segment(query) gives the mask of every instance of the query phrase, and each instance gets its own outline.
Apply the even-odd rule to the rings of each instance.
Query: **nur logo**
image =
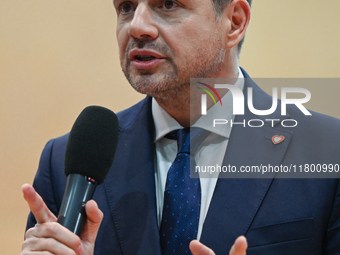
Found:
[[[207,89],[209,89],[216,95],[222,107],[222,102],[220,97],[215,89],[211,86],[207,84],[201,82],[197,82],[197,83],[202,85],[206,87],[207,88],[196,87],[201,90],[202,90],[207,93],[201,95],[201,113],[202,115],[206,115],[207,113],[207,95],[208,94],[212,99],[214,101],[215,105],[217,104],[216,100],[212,93]]]
[[[308,102],[311,98],[311,94],[309,90],[303,88],[291,87],[281,87],[281,100],[278,100],[278,89],[273,86],[272,103],[271,108],[264,110],[259,110],[254,108],[253,99],[253,91],[252,87],[248,87],[247,90],[248,95],[247,100],[247,104],[249,111],[255,115],[262,116],[273,114],[277,108],[279,102],[281,102],[281,115],[283,116],[287,115],[286,110],[287,105],[292,104],[296,106],[305,115],[312,115],[302,104]],[[215,84],[214,88],[224,89],[228,89],[232,95],[233,101],[233,115],[244,115],[245,102],[245,98],[241,89],[233,85],[227,84]],[[201,111],[202,115],[207,115],[207,99],[206,94],[201,94],[201,105],[202,109]],[[305,98],[298,98],[292,99],[286,97],[288,93],[299,93],[304,94]],[[216,91],[213,87],[201,82],[196,82],[205,86],[214,92],[218,98],[222,107],[222,103],[220,98]],[[216,105],[216,101],[213,95],[208,90],[203,88],[196,87],[206,92],[212,98]]]

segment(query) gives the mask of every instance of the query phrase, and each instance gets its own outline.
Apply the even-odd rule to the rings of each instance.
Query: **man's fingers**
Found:
[[[57,220],[55,216],[48,208],[41,197],[40,196],[34,189],[31,185],[27,184],[22,185],[22,190],[24,198],[27,202],[31,211],[34,215],[36,219],[37,223],[53,222]]]
[[[193,240],[192,242],[191,240],[189,247],[193,255],[215,255],[215,253],[209,248],[198,241],[197,240]]]
[[[36,219],[37,225],[33,228],[28,230],[26,234],[26,240],[23,246],[27,250],[32,248],[30,247],[39,247],[37,251],[47,250],[54,254],[69,254],[69,249],[76,251],[77,254],[81,254],[83,250],[93,252],[95,240],[103,217],[103,213],[99,209],[95,201],[91,200],[86,205],[86,210],[87,218],[81,237],[82,244],[79,238],[73,234],[73,233],[57,223],[54,223],[58,220],[48,208],[40,196],[36,192],[32,186],[28,184],[23,184],[22,189],[23,195]]]
[[[82,249],[82,244],[80,238],[70,231],[58,223],[56,222],[48,222],[41,224],[37,224],[26,232],[26,241],[32,244],[32,240],[36,240],[40,242],[36,244],[39,245],[40,249],[47,249],[47,245],[52,243],[52,238],[56,242],[61,243],[59,244],[67,247],[67,248],[72,250],[77,251]],[[57,250],[61,250],[60,246]],[[50,249],[48,251],[56,251]],[[44,240],[48,239],[49,241]]]
[[[239,236],[235,241],[235,242],[231,249],[229,254],[232,255],[245,255],[248,246],[246,238],[243,236]]]
[[[84,243],[94,244],[101,222],[103,218],[103,214],[101,210],[99,209],[97,203],[93,200],[91,200],[86,203],[86,208],[85,206],[87,217],[87,219],[82,232],[81,237]]]
[[[82,251],[80,250],[75,249],[75,250],[52,238],[41,238],[31,237],[27,239],[23,243],[22,247],[23,253],[21,254],[53,254],[57,255],[74,254],[80,255]],[[34,250],[34,253],[30,253],[33,252]]]

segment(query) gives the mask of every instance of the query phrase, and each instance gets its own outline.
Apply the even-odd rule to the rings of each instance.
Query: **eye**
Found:
[[[133,8],[132,4],[127,2],[128,3],[123,3],[120,7],[121,12],[124,13],[128,13],[133,10]]]
[[[173,8],[178,6],[174,1],[168,0],[164,2],[163,7],[168,10],[174,9]]]

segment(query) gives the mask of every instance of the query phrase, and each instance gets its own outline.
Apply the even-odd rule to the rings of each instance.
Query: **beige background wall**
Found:
[[[115,111],[124,109],[143,97],[132,90],[120,71],[115,38],[115,13],[111,1],[85,0],[57,0],[2,0],[0,7],[0,169],[1,173],[0,184],[1,189],[0,196],[1,205],[0,214],[0,248],[3,255],[19,254],[24,233],[24,229],[28,208],[22,198],[20,186],[24,183],[32,183],[42,148],[48,139],[59,136],[69,131],[76,117],[85,106],[93,104],[103,105]],[[332,77],[340,78],[340,38],[339,34],[340,15],[340,0],[319,1],[315,0],[254,0],[252,20],[241,56],[241,64],[252,77]],[[323,112],[340,117],[339,105],[335,100],[314,100],[320,101]],[[336,95],[340,92],[340,88],[331,92]],[[316,99],[318,93],[324,93],[320,91],[312,94]]]

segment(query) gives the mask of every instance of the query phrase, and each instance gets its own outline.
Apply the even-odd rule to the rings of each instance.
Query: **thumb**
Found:
[[[191,240],[189,247],[193,255],[215,255],[215,253],[209,248],[198,241],[197,240],[193,240],[192,242]]]
[[[97,235],[99,228],[103,218],[103,214],[101,210],[99,209],[97,203],[93,200],[91,200],[86,203],[86,208],[85,206],[87,217],[87,219],[84,225],[83,232],[82,230],[81,238],[85,245],[88,244],[95,246],[94,245]]]
[[[235,241],[235,242],[230,251],[229,255],[244,255],[246,254],[247,246],[248,248],[247,239],[243,236],[239,236]]]

